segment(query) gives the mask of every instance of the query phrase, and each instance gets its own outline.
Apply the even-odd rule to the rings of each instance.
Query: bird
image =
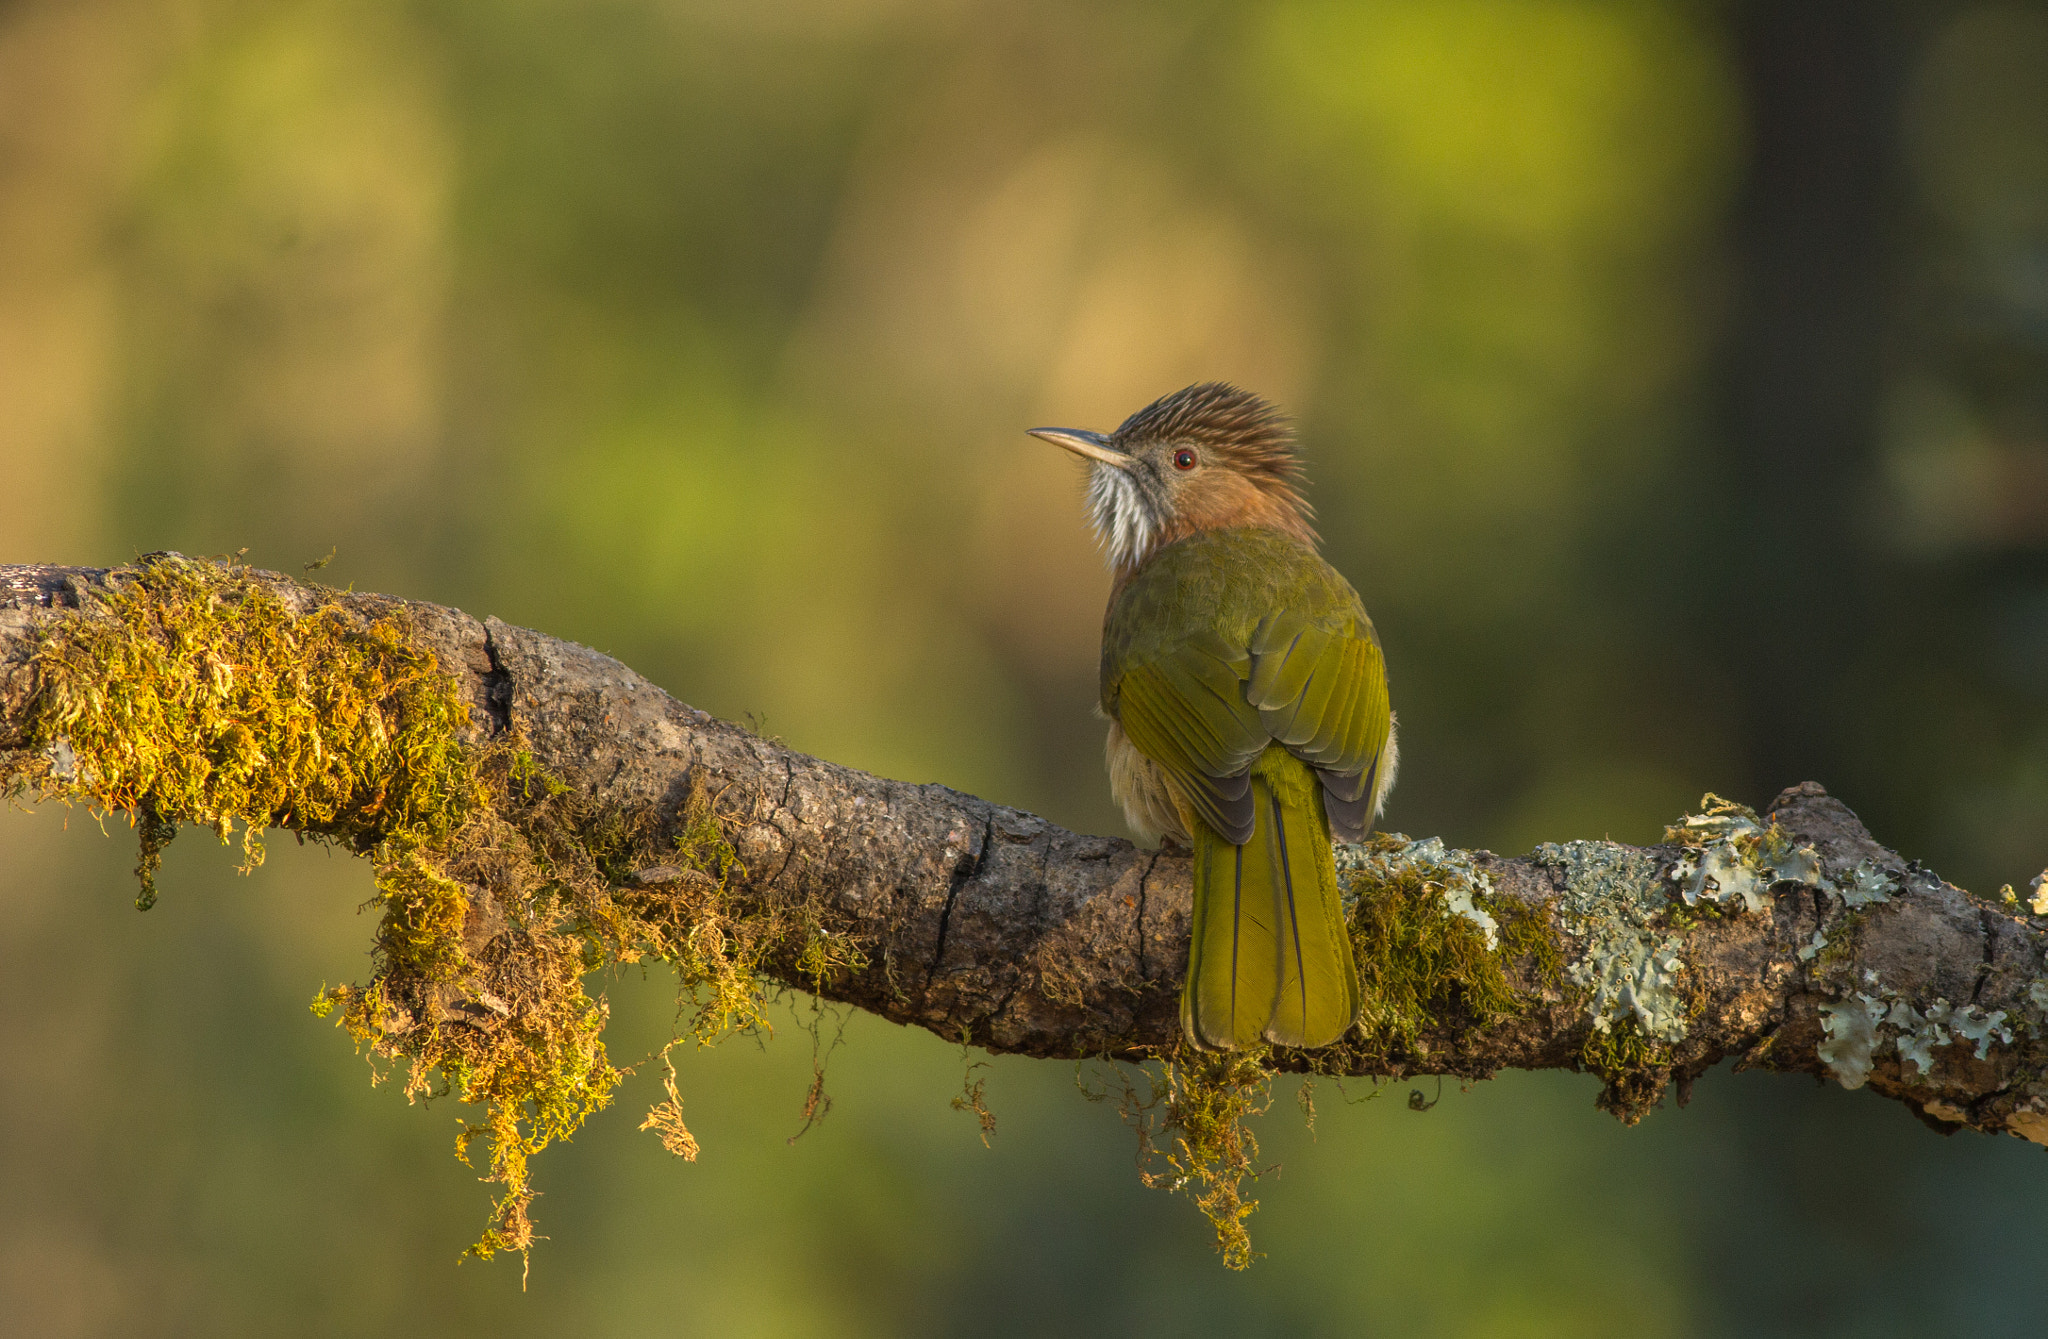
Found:
[[[1108,719],[1106,756],[1113,795],[1141,843],[1178,843],[1193,855],[1192,933],[1180,1014],[1185,1037],[1202,1051],[1244,1051],[1267,1045],[1308,1049],[1336,1044],[1360,1016],[1360,987],[1334,865],[1333,840],[1362,841],[1380,813],[1399,764],[1396,731],[1379,637],[1354,587],[1321,557],[1289,419],[1268,401],[1225,382],[1204,382],[1170,393],[1133,414],[1111,433],[1057,427],[1026,430],[1088,462],[1087,507],[1113,577],[1101,648],[1098,712]]]

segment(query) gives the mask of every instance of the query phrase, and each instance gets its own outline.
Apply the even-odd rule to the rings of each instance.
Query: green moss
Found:
[[[1812,970],[1816,977],[1831,975],[1853,962],[1860,942],[1861,931],[1871,914],[1868,909],[1859,909],[1847,913],[1827,926],[1825,943],[1819,946],[1812,960]]]
[[[1685,935],[1698,926],[1727,919],[1742,914],[1744,908],[1738,903],[1702,900],[1690,905],[1681,901],[1671,903],[1663,910],[1663,925],[1676,934]]]
[[[1272,1072],[1267,1051],[1212,1052],[1196,1049],[1184,1041],[1153,1051],[1143,1066],[1115,1071],[1106,1088],[1092,1089],[1076,1075],[1084,1095],[1095,1102],[1114,1098],[1120,1115],[1137,1132],[1139,1174],[1145,1185],[1189,1194],[1216,1231],[1216,1247],[1228,1268],[1244,1270],[1256,1259],[1246,1224],[1259,1202],[1244,1197],[1244,1181],[1257,1178],[1258,1143],[1245,1122],[1270,1109]]]
[[[1363,999],[1359,1031],[1366,1053],[1380,1060],[1415,1052],[1428,1032],[1448,1025],[1463,1031],[1484,1027],[1520,1011],[1528,1001],[1507,976],[1506,965],[1532,955],[1538,978],[1556,979],[1562,962],[1546,917],[1514,899],[1494,896],[1468,866],[1431,858],[1407,858],[1416,844],[1396,834],[1378,834],[1348,854],[1343,877],[1352,900],[1350,922]],[[1485,921],[1451,910],[1454,904],[1480,909]]]
[[[1271,1081],[1280,1067],[1332,1074],[1399,1069],[1426,1052],[1431,1037],[1462,1035],[1520,1012],[1543,990],[1558,988],[1564,971],[1555,927],[1543,911],[1495,893],[1464,852],[1446,850],[1440,841],[1411,842],[1397,835],[1379,835],[1360,846],[1340,846],[1336,854],[1362,987],[1362,1014],[1357,1030],[1336,1046],[1305,1052],[1207,1052],[1181,1042],[1148,1053],[1139,1068],[1117,1071],[1103,1089],[1081,1088],[1093,1101],[1115,1097],[1121,1115],[1138,1131],[1140,1174],[1146,1184],[1188,1193],[1211,1222],[1227,1266],[1242,1270],[1254,1260],[1247,1224],[1258,1203],[1244,1194],[1245,1182],[1256,1177],[1257,1142],[1245,1122],[1271,1108]],[[1296,1100],[1313,1128],[1312,1081],[1306,1078]],[[1517,987],[1511,969],[1535,988]]]
[[[1501,922],[1499,960],[1506,962],[1527,961],[1529,977],[1534,981],[1538,993],[1560,989],[1565,980],[1566,970],[1558,927],[1552,917],[1543,910],[1512,898],[1494,897],[1487,902]],[[1517,1010],[1530,1006],[1535,997],[1528,993],[1517,996]]]
[[[1287,1055],[1287,1061],[1334,1074],[1388,1068],[1425,1053],[1431,1034],[1464,1034],[1513,1016],[1533,1004],[1537,993],[1519,988],[1508,973],[1515,966],[1541,990],[1557,988],[1564,968],[1554,925],[1541,910],[1491,892],[1460,852],[1441,860],[1442,846],[1381,834],[1359,848],[1345,848],[1342,878],[1351,900],[1350,922],[1361,983],[1362,1009],[1357,1031],[1336,1047]],[[1257,1143],[1245,1121],[1270,1109],[1274,1057],[1263,1051],[1228,1053],[1199,1051],[1183,1042],[1153,1054],[1146,1095],[1125,1080],[1118,1094],[1122,1114],[1139,1130],[1141,1175],[1147,1183],[1190,1193],[1215,1228],[1218,1249],[1235,1270],[1255,1260],[1247,1227],[1258,1202],[1244,1196],[1244,1181],[1256,1178]],[[1311,1088],[1306,1079],[1297,1099],[1311,1128],[1315,1117]]]
[[[1595,1104],[1629,1125],[1635,1125],[1659,1103],[1669,1079],[1672,1056],[1670,1045],[1645,1036],[1634,1018],[1624,1018],[1606,1028],[1590,1028],[1579,1057],[1584,1068],[1603,1079],[1603,1089]]]
[[[1362,997],[1360,1028],[1367,1041],[1391,1051],[1413,1052],[1422,1035],[1445,1016],[1462,1015],[1476,1024],[1504,1015],[1513,1005],[1513,992],[1476,931],[1441,914],[1429,889],[1418,881],[1405,880],[1362,892],[1352,918]]]
[[[742,870],[709,794],[693,791],[682,811],[627,820],[600,811],[541,770],[516,738],[478,742],[453,681],[418,642],[403,606],[366,618],[320,587],[287,587],[237,566],[158,555],[110,576],[108,589],[75,614],[47,623],[34,650],[35,688],[14,738],[0,740],[0,788],[129,813],[140,833],[140,906],[153,902],[161,854],[184,823],[242,840],[245,871],[263,860],[262,830],[275,825],[369,858],[381,911],[370,982],[324,990],[313,1007],[402,1073],[409,1099],[453,1095],[483,1112],[461,1129],[456,1152],[467,1160],[481,1142],[499,1197],[475,1255],[532,1246],[530,1159],[608,1104],[623,1072],[610,1063],[602,1039],[608,1006],[584,988],[593,969],[654,960],[675,966],[686,1016],[678,1037],[706,1044],[733,1030],[765,1029],[769,966],[821,983],[866,964],[865,950],[816,903],[753,905],[735,893]],[[695,1156],[665,1047],[666,1094],[645,1123],[675,1153]],[[504,923],[478,915],[481,895]]]

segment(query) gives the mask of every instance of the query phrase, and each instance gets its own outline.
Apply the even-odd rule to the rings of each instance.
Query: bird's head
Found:
[[[1124,574],[1137,568],[1156,547],[1199,531],[1234,526],[1263,526],[1286,532],[1313,546],[1312,511],[1300,493],[1300,474],[1288,420],[1274,406],[1252,394],[1224,383],[1201,383],[1167,395],[1135,413],[1111,434],[1060,428],[1033,428],[1029,432],[1090,461],[1089,503],[1094,524],[1114,570]]]

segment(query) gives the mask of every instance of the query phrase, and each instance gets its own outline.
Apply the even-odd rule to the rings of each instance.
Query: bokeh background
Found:
[[[1708,788],[1760,804],[1788,782],[1821,779],[1894,846],[1978,890],[2027,879],[2048,857],[2048,6],[1850,1],[1427,0],[1017,4],[982,0],[5,0],[0,3],[0,560],[108,564],[163,547],[288,569],[337,551],[323,578],[488,612],[614,653],[686,700],[848,765],[951,786],[1115,833],[1090,707],[1104,573],[1084,526],[1076,465],[1020,432],[1040,422],[1099,427],[1193,379],[1236,379],[1297,413],[1330,556],[1360,586],[1386,640],[1407,750],[1388,826],[1510,852],[1573,836],[1647,840]],[[941,1040],[854,1016],[830,1065],[831,1114],[793,1145],[813,1053],[799,999],[775,1038],[683,1057],[680,1082],[704,1158],[676,1164],[635,1127],[652,1077],[540,1164],[542,1243],[523,1295],[517,1262],[457,1264],[489,1197],[450,1155],[458,1110],[409,1108],[305,1008],[319,986],[366,974],[365,868],[288,844],[252,879],[198,836],[172,850],[160,906],[135,914],[128,834],[56,808],[0,815],[0,1332],[25,1335],[752,1334],[2027,1335],[2048,1329],[2048,1158],[2020,1141],[1932,1135],[1894,1105],[1793,1079],[1719,1073],[1633,1131],[1593,1111],[1590,1077],[1510,1074],[1410,1112],[1405,1089],[1324,1088],[1312,1136],[1284,1084],[1265,1130],[1254,1270],[1226,1273],[1191,1205],[1136,1184],[1130,1135],[1059,1066],[1002,1059],[982,1072],[1000,1127],[990,1149],[949,1101],[970,1061]],[[633,1061],[665,1036],[672,982],[608,978],[616,1058]]]

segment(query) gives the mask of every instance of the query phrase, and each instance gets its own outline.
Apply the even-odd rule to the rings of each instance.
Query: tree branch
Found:
[[[1760,821],[1733,806],[1712,806],[1651,848],[1578,841],[1511,858],[1385,838],[1340,852],[1369,1001],[1364,1023],[1341,1048],[1270,1056],[1273,1067],[1353,1074],[1487,1076],[1503,1068],[1594,1070],[1608,1081],[1602,1104],[1631,1120],[1727,1056],[1743,1067],[1824,1075],[1898,1099],[1936,1128],[2006,1131],[2048,1144],[2046,919],[2016,898],[1976,899],[1875,842],[1846,807],[1809,782],[1784,791]],[[759,969],[776,980],[991,1051],[1046,1057],[1140,1057],[1174,1047],[1189,926],[1189,858],[1065,830],[1039,817],[944,788],[889,781],[807,756],[678,702],[615,660],[574,644],[439,606],[311,587],[274,574],[234,570],[296,614],[336,608],[361,627],[397,617],[454,683],[471,748],[517,739],[590,824],[656,836],[631,850],[671,849],[695,794],[706,795],[740,862],[726,883],[740,911],[803,911],[856,950],[821,968],[798,937],[768,946]],[[67,797],[65,742],[35,736],[40,650],[58,620],[100,617],[104,596],[148,578],[142,569],[0,568],[0,774]],[[492,878],[478,879],[460,932],[471,964],[441,999],[439,1026],[489,1028],[504,992],[487,979],[495,944],[531,919]],[[706,876],[656,864],[608,876],[620,899]]]

